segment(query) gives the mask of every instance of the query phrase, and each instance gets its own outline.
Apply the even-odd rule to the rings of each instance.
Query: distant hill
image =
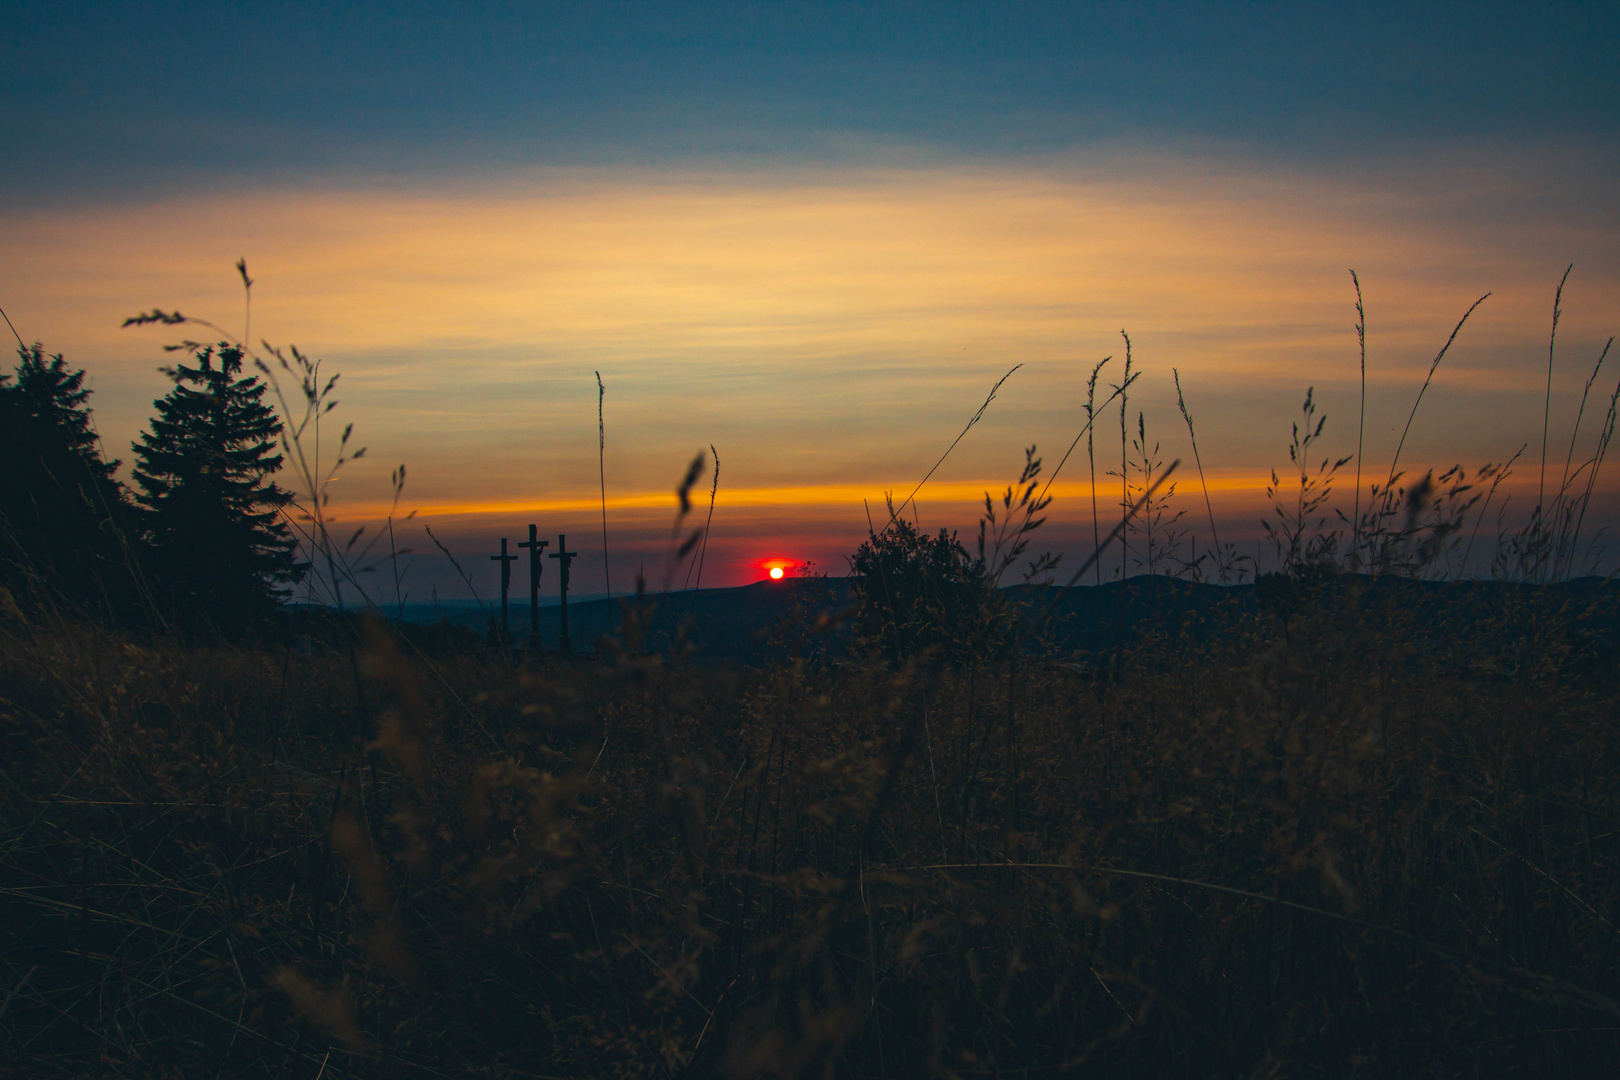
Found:
[[[763,655],[768,631],[798,614],[809,618],[849,607],[852,594],[848,578],[793,578],[738,587],[647,594],[643,600],[651,611],[648,646],[667,649],[679,625],[689,624],[704,659],[752,663]],[[598,596],[581,600],[570,599],[568,614],[571,643],[575,652],[591,652],[602,635],[621,631],[625,611],[637,603],[634,597],[607,598]],[[499,619],[499,604],[463,601],[452,604],[406,605],[399,622],[428,625],[444,622],[485,635]],[[562,609],[554,598],[542,602],[539,612],[539,632],[544,649],[557,649],[561,635]],[[527,597],[509,604],[513,640],[526,644],[531,632]]]
[[[1604,655],[1620,655],[1620,583],[1595,577],[1547,587],[1487,581],[1438,582],[1344,576],[1306,586],[1272,574],[1253,584],[1227,587],[1153,576],[1069,589],[1018,585],[1004,591],[1009,600],[1022,607],[1043,648],[1095,659],[1148,632],[1202,639],[1229,631],[1246,620],[1278,617],[1314,606],[1333,608],[1334,619],[1352,619],[1357,611],[1382,618],[1396,612],[1422,623],[1436,650],[1464,647],[1469,637],[1488,627],[1496,642],[1525,625],[1527,605],[1589,604],[1585,630]],[[852,579],[827,577],[763,581],[741,587],[697,590],[645,596],[651,615],[645,647],[667,652],[682,626],[698,661],[758,664],[796,634],[814,629],[820,616],[849,612],[853,601]],[[573,651],[590,652],[604,633],[618,634],[635,598],[572,600],[568,610]],[[499,609],[468,602],[450,605],[407,605],[402,622],[424,624],[442,621],[486,635]],[[561,608],[553,601],[540,607],[539,620],[543,648],[557,649],[561,627]],[[847,636],[835,618],[811,638],[823,651],[840,654]],[[524,643],[530,634],[527,599],[511,605],[513,639]]]

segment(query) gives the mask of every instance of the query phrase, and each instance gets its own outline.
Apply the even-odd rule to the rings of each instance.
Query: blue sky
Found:
[[[1358,159],[1441,139],[1587,140],[1613,136],[1620,117],[1620,10],[1613,5],[1445,4],[617,4],[19,4],[10,5],[0,49],[4,194],[17,200],[244,179],[294,181],[315,175],[404,175],[484,166],[806,160],[858,154],[873,141],[923,154],[1013,157],[1068,151],[1097,140],[1236,143],[1257,156]]]

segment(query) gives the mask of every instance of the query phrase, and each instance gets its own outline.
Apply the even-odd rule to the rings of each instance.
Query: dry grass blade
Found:
[[[1206,479],[1202,467],[1197,444],[1193,421],[1185,402],[1177,370],[1172,368],[1173,379],[1177,394],[1178,407],[1188,428],[1190,441],[1194,454],[1211,530],[1212,543],[1220,567],[1219,580],[1224,583],[1228,575],[1220,544]],[[1359,473],[1357,484],[1359,489]]]
[[[1404,427],[1392,461],[1385,487],[1386,491],[1393,486],[1402,450],[1421,401],[1433,378],[1435,372],[1465,323],[1477,307],[1493,294],[1487,292],[1474,302],[1459,321],[1432,362]]]
[[[885,528],[891,527],[907,506],[911,505],[917,494],[976,423],[983,417],[1002,385],[1024,365],[1020,363],[1013,366],[995,382],[985,400],[978,409],[970,418],[962,430],[906,498],[897,506],[890,505],[890,519]]]
[[[4,318],[8,328],[12,331],[17,342],[19,350],[27,351],[27,346],[4,310],[0,307],[0,318]]]
[[[608,632],[612,631],[612,602],[613,594],[611,585],[605,492],[605,426],[604,411],[605,389],[599,370],[595,374],[598,388],[599,450],[599,491],[601,506],[604,572],[604,589],[608,602],[607,606]]]
[[[1560,318],[1562,291],[1573,268],[1571,263],[1566,269],[1555,292],[1555,297],[1549,341],[1549,355],[1544,406],[1544,420],[1540,470],[1539,471],[1537,507],[1545,506],[1545,479],[1548,436],[1550,424],[1550,405],[1557,326]]]
[[[1356,327],[1359,353],[1359,396],[1355,486],[1352,520],[1351,560],[1353,569],[1360,565],[1361,493],[1366,407],[1366,334],[1365,311],[1359,279],[1355,271],[1351,269],[1350,274],[1356,295],[1356,310],[1358,318]]]
[[[1180,465],[1180,460],[1176,459],[1169,464],[1136,501],[1128,505],[1120,522],[1103,541],[1099,547],[1071,577],[1068,582],[1056,590],[1039,612],[1030,622],[1029,634],[1037,633],[1051,616],[1064,594],[1077,585],[1087,571],[1091,570],[1111,544],[1122,537],[1133,519],[1154,499]]]

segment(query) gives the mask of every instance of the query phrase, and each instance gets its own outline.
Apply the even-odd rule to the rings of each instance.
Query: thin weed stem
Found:
[[[1187,425],[1211,528],[1212,537],[1219,575],[1218,581],[1224,584],[1228,575],[1224,556],[1219,542],[1213,510],[1197,445],[1193,420],[1186,406],[1179,378],[1179,372],[1173,367],[1173,379],[1177,392],[1178,406]]]
[[[1122,548],[1120,578],[1122,582],[1129,577],[1130,542],[1124,532],[1124,527],[1129,518],[1127,511],[1130,506],[1129,487],[1127,412],[1128,408],[1128,389],[1132,381],[1132,352],[1130,338],[1122,328],[1120,332],[1125,344],[1125,361],[1122,381],[1117,388],[1120,401],[1121,464],[1120,476],[1122,486],[1121,509],[1123,514],[1120,528]]]
[[[605,616],[607,620],[607,632],[611,634],[612,630],[613,611],[605,496],[605,431],[604,408],[605,388],[599,371],[594,371],[598,387],[599,441],[599,485],[603,542],[604,576],[606,598],[605,607]]]
[[[1360,554],[1360,531],[1361,519],[1360,508],[1365,422],[1366,388],[1366,338],[1364,305],[1361,288],[1355,269],[1349,271],[1356,292],[1357,332],[1360,360],[1360,382],[1354,506],[1352,520],[1352,540],[1350,554],[1352,571],[1359,568]]]
[[[1555,292],[1555,297],[1549,341],[1549,354],[1544,405],[1544,421],[1538,489],[1537,510],[1545,506],[1544,497],[1548,437],[1550,422],[1550,403],[1556,333],[1561,311],[1561,297],[1564,286],[1573,268],[1572,262],[1566,269]]]
[[[1487,292],[1472,304],[1460,320],[1431,364],[1404,428],[1392,460],[1388,478],[1385,487],[1386,496],[1393,486],[1400,457],[1407,437],[1421,401],[1433,378],[1435,372],[1463,326],[1480,304],[1493,294]]]
[[[917,494],[976,423],[982,418],[1001,387],[1024,364],[1020,363],[1015,365],[996,381],[986,398],[979,408],[970,418],[962,430],[906,498],[897,506],[890,505],[890,520],[886,523],[885,531],[896,522],[898,514],[904,511],[907,506],[912,504]]]
[[[1095,366],[1088,380],[1088,394],[1086,407],[1087,417],[1086,431],[1089,471],[1089,480],[1094,540],[1094,557],[1100,550],[1101,545],[1096,482],[1096,471],[1094,447],[1094,425],[1095,413],[1094,402],[1096,385],[1101,369],[1112,357],[1108,357]],[[1100,588],[1101,584],[1101,565],[1098,561],[1095,568],[1095,585]]]

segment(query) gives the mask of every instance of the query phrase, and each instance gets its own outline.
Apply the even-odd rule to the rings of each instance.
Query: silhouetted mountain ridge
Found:
[[[1158,576],[1070,587],[1015,585],[1001,594],[1021,610],[1031,647],[1095,661],[1149,634],[1203,641],[1238,631],[1257,620],[1309,619],[1314,610],[1344,629],[1366,631],[1396,617],[1414,624],[1437,653],[1464,649],[1476,629],[1490,622],[1497,642],[1534,630],[1538,615],[1575,607],[1583,617],[1576,623],[1588,644],[1608,655],[1620,655],[1620,582],[1595,577],[1548,585],[1487,581],[1450,582],[1344,575],[1305,580],[1266,574],[1256,583],[1224,587]],[[682,625],[698,661],[754,665],[765,661],[796,635],[827,655],[843,655],[850,632],[839,618],[855,604],[855,579],[823,577],[762,581],[745,586],[647,594],[641,599],[650,615],[644,648],[668,653]],[[570,639],[575,652],[591,651],[602,634],[620,635],[634,596],[569,603]],[[498,605],[442,608],[443,621],[486,634],[498,617]],[[553,601],[542,605],[538,616],[543,649],[557,649],[561,630],[561,608]],[[511,605],[512,635],[520,643],[530,635],[527,601]],[[436,618],[406,618],[405,623],[432,623]]]

